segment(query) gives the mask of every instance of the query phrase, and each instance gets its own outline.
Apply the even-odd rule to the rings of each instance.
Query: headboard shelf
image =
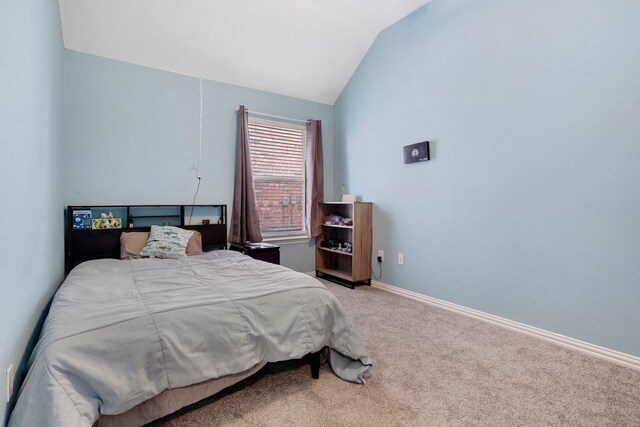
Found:
[[[170,218],[168,217],[175,218],[179,218],[182,216],[180,215],[135,215],[137,216],[132,215],[129,217],[134,219],[139,218]]]
[[[226,205],[214,204],[205,205],[111,205],[89,206],[68,206],[66,212],[65,243],[65,269],[66,273],[80,263],[88,260],[106,258],[120,258],[120,236],[122,232],[140,232],[149,231],[151,225],[172,225],[199,231],[202,235],[202,250],[227,249],[227,235],[226,224],[227,220]],[[104,213],[108,218],[102,218]]]

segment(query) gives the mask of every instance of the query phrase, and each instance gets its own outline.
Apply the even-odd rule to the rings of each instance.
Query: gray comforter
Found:
[[[86,262],[74,269],[57,292],[37,346],[31,358],[28,374],[8,426],[91,426],[101,414],[119,414],[169,388],[181,387],[246,370],[263,361],[271,362],[298,358],[327,346],[332,349],[331,364],[335,373],[345,380],[363,383],[362,375],[370,363],[367,351],[356,330],[346,317],[339,301],[316,279],[283,267],[254,260],[237,252],[218,251],[178,260],[103,260]]]

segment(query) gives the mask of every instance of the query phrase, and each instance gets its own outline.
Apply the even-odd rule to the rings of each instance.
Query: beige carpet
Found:
[[[295,362],[267,366],[261,373],[215,396],[156,422],[152,426],[457,426],[556,426],[640,426],[640,372],[625,368],[524,335],[373,288],[363,287],[352,290],[325,282],[344,304],[360,327],[370,347],[374,364],[369,381],[363,386],[340,381],[326,364],[322,366],[320,380],[311,380],[308,365]]]

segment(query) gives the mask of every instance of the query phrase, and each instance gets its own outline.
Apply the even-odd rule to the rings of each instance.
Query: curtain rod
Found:
[[[308,123],[311,121],[309,120],[304,120],[292,118],[281,116],[274,115],[266,113],[259,112],[247,109],[247,112],[250,114],[279,119],[298,122],[303,123]],[[237,108],[236,113],[240,112]]]

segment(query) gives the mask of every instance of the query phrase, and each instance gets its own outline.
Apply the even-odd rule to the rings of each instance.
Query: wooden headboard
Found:
[[[68,206],[66,212],[65,243],[65,272],[67,273],[74,267],[84,261],[105,258],[120,258],[120,237],[123,232],[142,232],[150,230],[150,225],[174,225],[186,229],[199,231],[202,235],[202,245],[204,251],[227,248],[226,205],[105,205],[103,206]],[[116,212],[115,216],[119,221],[120,228],[95,229],[91,228],[93,219],[99,218],[98,212]],[[214,214],[203,222],[209,221],[209,224],[203,224],[202,215],[196,215],[197,225],[191,221],[194,209],[201,210],[211,209]],[[78,212],[92,212],[97,218],[90,218],[83,225],[79,225]],[[144,212],[146,215],[136,215],[136,212]]]

